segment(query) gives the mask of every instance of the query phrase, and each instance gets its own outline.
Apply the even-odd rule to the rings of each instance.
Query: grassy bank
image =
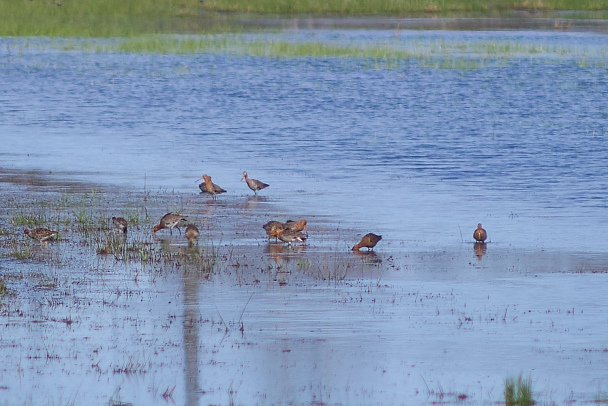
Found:
[[[316,16],[376,16],[380,15],[396,17],[447,16],[490,16],[505,15],[512,11],[523,10],[553,11],[568,10],[596,13],[593,18],[605,18],[608,12],[608,0],[519,0],[508,2],[504,1],[458,0],[399,0],[385,1],[363,0],[171,0],[164,1],[154,0],[123,1],[119,0],[7,0],[0,2],[0,36],[110,37],[120,37],[159,33],[200,33],[221,30],[235,30],[230,20],[229,12],[287,16],[297,14],[304,14]]]
[[[282,14],[303,13],[317,15],[367,15],[414,16],[434,14],[443,15],[451,15],[463,13],[473,13],[487,15],[517,10],[555,11],[566,10],[589,11],[600,11],[608,9],[608,3],[604,0],[522,0],[508,1],[468,0],[394,0],[384,1],[362,0],[220,0],[205,0],[205,7],[210,10],[261,13],[266,14]]]
[[[0,36],[9,36],[105,37],[118,36],[130,36],[148,33],[176,33],[201,32],[206,27],[200,23],[201,3],[197,0],[170,0],[166,1],[148,0],[127,1],[117,0],[7,0],[0,2],[0,13],[3,17],[0,21]]]

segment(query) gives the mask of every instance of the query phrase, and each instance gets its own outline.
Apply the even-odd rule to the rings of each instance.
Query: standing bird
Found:
[[[373,249],[376,245],[382,238],[382,236],[371,233],[368,233],[362,237],[361,241],[352,248],[353,251],[358,251],[363,247],[367,247],[368,251]]]
[[[172,229],[176,227],[181,235],[181,231],[177,225],[182,221],[187,221],[187,219],[183,216],[171,213],[166,213],[160,220],[159,224],[154,226],[153,231],[154,235],[159,230],[168,228],[170,230],[170,234],[172,234]]]
[[[197,239],[200,233],[199,232],[198,228],[194,225],[193,226],[192,224],[187,226],[185,233],[185,235],[191,245],[193,245],[195,239]]]
[[[227,191],[219,186],[213,183],[211,177],[205,174],[196,181],[204,180],[204,182],[198,185],[202,193],[212,194],[214,201],[217,194],[226,193]]]
[[[289,220],[285,223],[284,223],[283,227],[286,229],[297,231],[302,231],[307,229],[307,223],[306,219],[302,219],[298,221]]]
[[[125,234],[127,233],[127,228],[128,224],[127,220],[121,217],[112,217],[112,220],[115,230],[121,232]]]
[[[25,229],[24,234],[28,235],[31,239],[38,240],[41,244],[48,243],[48,240],[56,236],[58,233],[54,231],[44,228],[38,228],[31,230]]]
[[[243,171],[243,176],[241,180],[245,180],[248,186],[254,193],[256,196],[258,190],[262,190],[270,185],[258,180],[254,179],[250,179],[246,171]]]
[[[303,233],[299,231],[291,230],[282,228],[277,230],[277,237],[282,241],[288,243],[288,245],[292,245],[292,242],[296,241],[301,242],[305,242],[307,236]]]
[[[267,234],[269,238],[275,237],[275,241],[278,237],[278,231],[284,229],[284,224],[278,221],[268,221],[263,227]]]
[[[479,242],[484,243],[487,238],[487,234],[486,230],[482,228],[482,224],[478,223],[477,229],[474,231],[473,236],[476,241],[477,242]]]

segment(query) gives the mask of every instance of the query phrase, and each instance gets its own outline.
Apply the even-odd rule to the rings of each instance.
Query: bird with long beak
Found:
[[[155,233],[162,229],[169,229],[172,235],[172,229],[177,227],[177,228],[181,235],[181,231],[178,226],[181,221],[187,221],[187,219],[183,216],[171,213],[166,213],[160,220],[159,224],[154,226],[153,231],[154,235]]]
[[[368,248],[368,251],[373,249],[376,245],[382,238],[382,236],[381,235],[377,235],[373,233],[368,233],[362,237],[361,241],[354,246],[353,246],[352,250],[354,251],[358,251],[361,249],[360,248],[364,247]]]
[[[258,180],[249,178],[247,172],[245,171],[244,170],[242,180],[245,180],[248,186],[254,193],[256,196],[258,190],[261,190],[271,185],[265,183]]]
[[[227,191],[216,184],[213,183],[211,177],[205,173],[204,175],[196,181],[204,180],[204,182],[199,184],[199,187],[202,193],[207,194],[211,194],[213,197],[213,199],[216,199],[216,195],[219,194],[226,193]]]

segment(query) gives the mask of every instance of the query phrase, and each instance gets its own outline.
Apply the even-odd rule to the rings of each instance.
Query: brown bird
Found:
[[[181,235],[181,231],[177,225],[182,221],[188,220],[183,216],[171,213],[166,213],[160,220],[159,224],[154,226],[153,231],[154,235],[158,231],[162,229],[168,228],[172,235],[172,229],[176,227]]]
[[[278,221],[270,221],[263,225],[263,228],[266,232],[269,238],[275,237],[275,241],[278,237],[278,230],[284,230],[284,224]]]
[[[37,228],[32,230],[25,229],[24,234],[28,235],[31,239],[37,240],[41,243],[47,243],[49,239],[55,237],[58,233],[54,231],[44,228]]]
[[[121,217],[112,217],[112,220],[115,230],[122,232],[126,234],[127,232],[127,228],[128,224],[127,220]]]
[[[306,234],[299,231],[291,230],[281,228],[277,230],[277,235],[278,239],[291,245],[293,241],[304,242],[307,238]]]
[[[361,241],[352,248],[353,251],[358,251],[363,247],[367,247],[369,252],[369,250],[374,248],[378,242],[382,239],[382,236],[371,233],[368,233],[362,237]]]
[[[270,185],[258,180],[254,179],[250,179],[246,171],[243,171],[243,176],[241,180],[245,180],[248,186],[254,193],[256,196],[258,190],[262,190]]]
[[[205,180],[199,186],[201,193],[211,194],[215,200],[217,194],[226,193],[227,191],[216,184],[213,183],[211,177],[205,174],[196,181]]]
[[[306,219],[302,219],[298,221],[289,220],[283,224],[284,228],[287,229],[297,231],[302,231],[307,229],[307,223]]]
[[[478,223],[477,229],[474,231],[473,235],[474,239],[478,242],[482,242],[483,243],[487,238],[487,234],[486,230],[482,228],[482,224]]]
[[[192,224],[187,226],[185,233],[185,235],[191,245],[193,244],[195,239],[197,239],[200,233],[199,232],[198,228],[194,225],[193,226]]]

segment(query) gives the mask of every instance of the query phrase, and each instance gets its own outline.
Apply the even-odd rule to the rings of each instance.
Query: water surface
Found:
[[[212,53],[189,55],[132,54],[63,49],[50,39],[0,39],[0,155],[3,183],[17,184],[11,192],[34,200],[57,191],[97,189],[111,198],[131,192],[146,202],[152,220],[177,207],[205,225],[210,238],[241,264],[207,279],[174,270],[114,262],[72,241],[75,230],[64,225],[65,241],[34,251],[35,261],[19,261],[5,256],[0,264],[10,288],[19,292],[4,316],[9,333],[2,338],[2,353],[10,375],[9,398],[32,403],[89,399],[142,403],[175,401],[179,404],[276,403],[378,404],[412,402],[457,401],[461,393],[477,405],[501,400],[503,379],[510,374],[531,374],[543,399],[564,404],[572,394],[583,402],[606,397],[606,260],[608,157],[608,88],[606,35],[532,31],[487,32],[298,30],[250,36],[254,40],[312,41],[365,46],[385,44],[414,52],[411,59],[392,61],[339,57],[268,57]],[[271,252],[260,227],[266,220],[309,217],[311,245],[301,251]],[[369,230],[383,235],[377,258],[353,258],[348,248]],[[229,192],[214,202],[200,195],[195,181],[205,172]],[[23,237],[11,223],[15,202],[7,197],[2,223],[4,245]],[[490,242],[481,262],[469,243],[478,221],[488,230]],[[243,170],[271,185],[255,199],[240,178]],[[164,242],[151,239],[147,223],[135,234],[159,246],[182,250],[180,237]],[[14,313],[23,306],[34,316],[21,319]],[[55,289],[44,288],[46,279],[57,280]],[[113,215],[108,203],[102,203],[104,214]],[[175,386],[172,397],[160,395]],[[28,275],[21,279],[6,270]]]

